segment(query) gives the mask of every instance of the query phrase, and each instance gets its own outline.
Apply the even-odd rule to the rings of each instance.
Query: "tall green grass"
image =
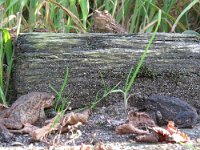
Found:
[[[7,102],[6,97],[8,92],[10,77],[12,64],[13,60],[12,56],[13,56],[12,44],[10,35],[8,31],[9,30],[3,29],[5,28],[0,28],[0,59],[1,57],[0,64],[0,97],[1,103],[2,101],[4,105],[7,105]]]
[[[163,32],[183,32],[186,30],[192,30],[200,31],[199,27],[200,25],[200,18],[199,14],[200,10],[200,4],[199,0],[194,0],[192,1],[188,0],[178,1],[172,0],[168,1],[150,0],[120,0],[122,1],[114,0],[106,0],[100,1],[96,0],[92,1],[86,0],[48,0],[44,1],[38,0],[0,0],[0,7],[4,8],[3,27],[10,28],[15,28],[17,23],[21,25],[19,30],[22,32],[27,32],[31,31],[35,28],[46,28],[53,32],[86,32],[92,23],[93,22],[91,18],[92,12],[96,9],[102,10],[106,9],[114,18],[126,28],[129,33],[144,32],[153,32],[156,27],[156,20],[158,12],[161,8],[163,16],[161,21],[161,25],[158,31]],[[195,21],[196,25],[193,25]],[[191,17],[187,17],[190,15]]]

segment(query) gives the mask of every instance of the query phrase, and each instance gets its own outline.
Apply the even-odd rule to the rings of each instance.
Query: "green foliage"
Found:
[[[59,122],[60,118],[64,115],[65,111],[68,109],[70,102],[69,103],[69,98],[70,94],[67,98],[63,98],[63,95],[62,97],[65,88],[66,88],[68,81],[68,66],[66,67],[65,78],[63,82],[59,91],[57,91],[51,84],[50,87],[54,92],[56,95],[56,102],[55,109],[58,113],[57,114],[54,122],[52,126],[50,127],[53,128],[57,122]],[[61,102],[61,104],[59,107],[59,103]]]
[[[183,32],[186,30],[193,30],[199,31],[200,22],[200,18],[199,14],[200,10],[200,5],[199,0],[194,0],[192,1],[188,0],[178,1],[172,0],[168,1],[148,0],[124,0],[120,1],[116,0],[91,1],[87,0],[47,0],[43,1],[39,0],[0,0],[0,7],[4,8],[3,15],[3,27],[14,28],[18,23],[17,27],[20,26],[20,30],[23,32],[31,31],[35,28],[46,28],[53,32],[83,32],[87,31],[91,24],[93,20],[89,18],[92,14],[93,10],[97,9],[102,10],[106,9],[114,18],[126,28],[129,33],[144,32],[153,32],[156,27],[156,20],[158,12],[161,8],[163,16],[162,14],[161,26],[160,26],[158,31],[163,32]]]
[[[11,38],[9,33],[7,29],[1,28],[0,29],[0,60],[1,58],[0,65],[0,98],[4,105],[7,105],[6,97],[7,95],[9,85],[11,70],[13,60],[12,57],[13,53],[12,46]]]
[[[56,101],[55,110],[59,111],[57,112],[62,112],[65,108],[65,107],[69,105],[69,100],[68,102],[69,96],[67,98],[63,98],[62,96],[65,88],[67,86],[68,80],[68,67],[66,67],[65,78],[63,82],[59,91],[57,91],[51,84],[50,87],[55,93],[56,95]],[[59,108],[59,102],[63,103],[62,104]]]
[[[86,25],[89,12],[89,0],[79,0],[79,2],[81,9],[82,15],[82,19],[84,27],[85,29],[86,27]]]

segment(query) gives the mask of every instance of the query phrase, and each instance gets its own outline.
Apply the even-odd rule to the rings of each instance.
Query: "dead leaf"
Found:
[[[182,142],[186,142],[190,141],[190,138],[184,133],[180,131],[174,126],[174,122],[170,121],[169,121],[167,126],[166,129],[164,129],[160,127],[152,127],[152,130],[158,135],[160,143],[161,142],[170,142],[174,143],[175,141],[175,143]]]
[[[156,135],[159,137],[158,141],[163,142],[167,141],[168,137],[169,139],[170,134],[171,133],[167,131],[167,130],[160,127],[153,127],[151,128],[155,134]]]
[[[49,120],[47,125],[46,125],[41,128],[39,128],[30,133],[33,139],[38,140],[40,140],[48,134],[52,132],[53,131],[58,131],[65,132],[70,130],[77,129],[79,125],[84,124],[86,123],[89,117],[90,111],[89,109],[81,113],[69,113],[62,116],[59,114],[52,119]],[[60,118],[58,119],[60,120],[56,121],[58,117]]]
[[[151,129],[159,135],[164,136],[169,136],[170,134],[171,133],[167,130],[160,127],[151,127],[153,128],[149,128]]]
[[[138,112],[130,111],[128,114],[128,119],[130,124],[134,125],[135,127],[139,127],[140,129],[143,128],[156,126],[155,122],[154,121],[147,113],[143,112]]]
[[[166,130],[168,130],[170,133],[171,134],[175,133],[179,130],[175,127],[175,125],[173,121],[169,121],[167,125]]]
[[[149,131],[143,130],[143,128],[146,128],[150,126],[150,127],[152,126],[156,126],[154,121],[148,114],[144,112],[140,112],[130,111],[128,114],[128,118],[129,122],[128,124],[124,124],[117,127],[116,129],[116,133],[119,134],[139,134],[137,135],[145,134],[149,134]]]
[[[63,120],[61,121],[63,121],[62,124],[63,126],[68,125],[74,125],[78,123],[79,122],[83,123],[84,125],[86,123],[89,117],[89,115],[87,115],[80,113],[72,113],[74,112],[70,113],[69,115],[64,116]]]
[[[179,130],[174,126],[174,122],[173,121],[169,121],[167,126],[166,129],[166,130],[170,132],[171,136],[169,140],[169,141],[173,142],[177,142],[175,143],[180,142],[189,142],[190,140],[191,139],[187,136],[188,135],[184,133]]]
[[[143,112],[138,112],[130,111],[128,115],[129,122],[130,123],[121,125],[116,128],[116,133],[119,134],[137,134],[135,140],[139,142],[173,142],[171,143],[178,142],[186,142],[190,141],[190,138],[184,133],[180,131],[174,126],[174,122],[170,121],[169,121],[167,126],[166,129],[156,126],[155,122],[154,121],[147,113]],[[147,128],[151,130],[151,133],[148,132],[150,131],[142,130],[142,128],[143,128]]]
[[[94,148],[94,150],[107,150],[107,149],[104,144],[103,142],[100,142],[96,144]]]
[[[124,124],[119,126],[116,128],[116,133],[119,134],[147,134],[150,132],[136,128],[134,125],[130,124]]]

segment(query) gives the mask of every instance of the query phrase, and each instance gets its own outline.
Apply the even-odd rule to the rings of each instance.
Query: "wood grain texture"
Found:
[[[14,70],[15,88],[17,95],[25,94],[34,91],[38,91],[53,92],[49,87],[49,83],[58,91],[64,79],[66,66],[69,66],[69,81],[65,91],[65,95],[71,94],[72,106],[80,107],[94,100],[97,92],[104,90],[102,82],[102,77],[108,86],[113,86],[120,82],[120,87],[123,87],[128,73],[132,66],[135,68],[150,39],[152,34],[94,34],[96,33],[80,34],[36,33],[20,34],[17,41]],[[199,99],[200,99],[200,40],[196,37],[192,35],[159,33],[151,46],[144,64],[140,70],[138,77],[131,92],[136,93],[140,92],[142,95],[146,95],[158,93],[165,95],[172,95],[184,99],[200,109]],[[109,104],[117,100],[122,100],[122,97],[114,95],[109,97]]]

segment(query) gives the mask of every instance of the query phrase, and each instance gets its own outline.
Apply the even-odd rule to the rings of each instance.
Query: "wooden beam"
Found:
[[[131,67],[135,69],[145,48],[153,34],[94,34],[93,33],[83,34],[38,33],[20,34],[17,43],[15,57],[15,66],[13,76],[15,80],[14,84],[17,95],[25,94],[34,91],[39,91],[52,92],[50,84],[57,90],[59,90],[63,82],[65,75],[66,66],[69,66],[69,81],[64,94],[66,96],[70,94],[72,106],[77,107],[81,107],[95,100],[97,92],[102,93],[105,88],[102,83],[103,80],[107,86],[112,87],[120,82],[119,87],[123,88],[127,76]],[[140,92],[142,95],[146,95],[158,93],[165,95],[172,95],[184,99],[196,107],[200,108],[200,91],[200,40],[195,35],[176,34],[158,33],[148,53],[144,63],[141,69],[131,92],[132,94]],[[123,100],[121,96],[112,94],[106,104]]]

